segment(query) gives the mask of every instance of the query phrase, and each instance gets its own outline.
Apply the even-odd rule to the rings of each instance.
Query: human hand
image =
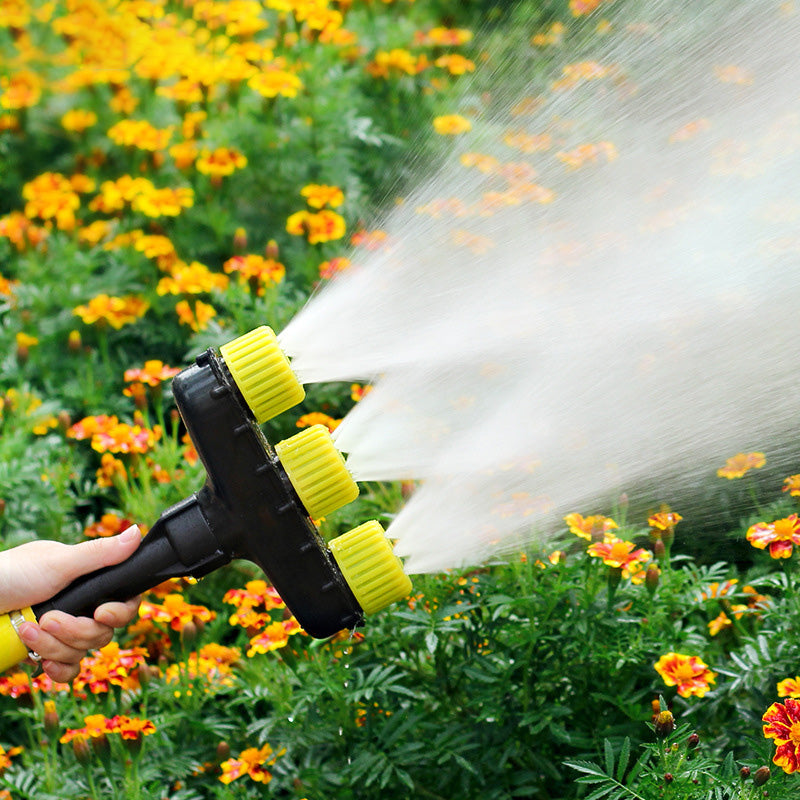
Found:
[[[116,536],[91,540],[74,545],[69,545],[47,540],[34,541],[0,553],[0,614],[19,609],[47,600],[80,576],[100,568],[122,562],[135,551],[142,539],[138,527],[134,526]],[[126,602],[109,602],[98,607],[92,617],[76,617],[57,610],[47,612],[37,623],[26,621],[19,626],[18,633],[24,645],[41,656],[44,671],[55,681],[68,682],[78,674],[80,661],[89,649],[97,649],[110,642],[115,628],[125,626],[136,616],[139,600],[135,598]]]

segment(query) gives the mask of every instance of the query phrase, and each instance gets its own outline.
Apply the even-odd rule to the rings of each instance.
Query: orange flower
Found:
[[[69,180],[63,175],[59,173],[45,172],[23,185],[22,194],[26,201],[24,212],[28,218],[39,218],[45,220],[54,220],[59,229],[67,231],[74,229],[76,224],[75,211],[80,207],[80,199]]]
[[[471,122],[461,115],[456,114],[438,116],[434,118],[433,123],[435,132],[441,135],[458,135],[470,131],[472,127]]]
[[[199,652],[192,652],[185,662],[180,662],[169,666],[164,677],[168,683],[180,682],[182,678],[187,678],[192,681],[202,679],[208,684],[208,688],[221,688],[233,686],[235,681],[232,667],[239,658],[241,654],[239,649],[227,647],[212,643],[201,648]]]
[[[703,697],[710,688],[710,684],[714,683],[716,676],[699,657],[670,652],[662,656],[654,666],[656,670],[662,678],[667,686],[677,686],[678,694],[685,698],[692,696]]]
[[[178,216],[186,208],[191,208],[194,203],[194,193],[190,187],[171,188],[167,187],[150,191],[136,196],[131,205],[133,209],[153,218],[164,216]]]
[[[72,692],[71,684],[54,682],[45,672],[31,678],[24,672],[13,672],[0,676],[0,695],[11,697],[15,699],[38,692],[49,694],[56,692]]]
[[[570,532],[578,536],[587,540],[591,540],[593,536],[604,535],[618,528],[617,523],[611,518],[600,515],[592,515],[585,518],[580,513],[570,513],[563,518],[567,524]]]
[[[734,591],[737,583],[738,583],[738,579],[728,579],[721,584],[717,582],[710,583],[707,589],[701,592],[699,599],[702,601],[726,596]]]
[[[155,726],[150,720],[130,717],[121,715],[117,715],[109,720],[109,725],[111,732],[120,734],[121,738],[127,740],[137,740],[144,736],[150,735],[156,732]]]
[[[354,402],[358,402],[370,392],[374,388],[370,385],[351,384],[350,393],[351,398]]]
[[[171,270],[171,274],[161,279],[156,288],[157,294],[162,295],[197,294],[210,292],[216,289],[224,291],[228,287],[229,279],[223,274],[211,272],[208,267],[199,262],[195,261],[188,264],[179,261]]]
[[[169,367],[159,360],[147,360],[142,368],[132,368],[125,371],[124,376],[124,381],[130,383],[135,382],[139,382],[152,387],[158,386],[163,382],[168,381],[180,371],[180,368]]]
[[[219,777],[220,781],[226,784],[246,775],[256,782],[267,783],[272,780],[272,774],[264,767],[273,765],[284,752],[274,753],[270,745],[266,744],[260,748],[248,748],[241,752],[237,758],[228,759],[220,764],[222,773]]]
[[[84,535],[90,538],[114,536],[132,526],[132,522],[113,513],[107,513],[102,515],[100,520],[91,524],[84,529]]]
[[[784,479],[784,485],[782,491],[788,491],[792,497],[800,497],[800,474],[794,474]]]
[[[305,210],[294,213],[287,220],[286,229],[289,234],[307,236],[309,243],[314,244],[337,240],[345,236],[346,226],[344,219],[337,213],[326,208],[318,212],[314,213]]]
[[[247,158],[235,148],[219,147],[213,150],[203,149],[195,164],[198,171],[209,176],[215,177],[230,176],[235,170],[244,168],[247,164]]]
[[[175,309],[180,323],[189,326],[193,331],[198,332],[206,329],[210,320],[215,316],[217,312],[211,305],[198,300],[194,304],[194,309],[187,300],[181,300],[176,304]]]
[[[341,421],[334,419],[328,415],[321,412],[311,412],[301,416],[298,420],[296,424],[298,428],[304,428],[319,424],[326,426],[331,432],[337,428]]]
[[[293,617],[287,620],[272,622],[261,632],[249,641],[250,646],[247,652],[247,657],[252,657],[257,654],[264,654],[285,647],[288,643],[290,636],[302,632],[302,630],[298,622]]]
[[[335,186],[320,184],[308,184],[301,189],[301,195],[306,198],[307,204],[312,208],[321,209],[327,206],[333,208],[338,208],[344,201],[344,195],[341,189]]]
[[[611,534],[607,534],[604,542],[595,542],[588,547],[587,552],[593,557],[600,558],[606,566],[622,570],[622,577],[630,577],[642,571],[642,564],[652,558],[652,554],[643,548],[635,549],[634,543],[619,539]]]
[[[784,703],[773,703],[762,717],[764,738],[773,739],[776,746],[776,751],[773,757],[773,763],[779,766],[788,774],[800,770],[800,701],[791,697],[787,697]]]
[[[347,270],[351,265],[350,259],[343,257],[336,257],[323,262],[319,265],[319,274],[322,279],[330,279],[338,273]]]
[[[468,43],[473,37],[473,33],[467,29],[447,28],[439,26],[433,28],[426,32],[419,31],[414,34],[414,43],[422,45],[449,46],[456,46]]]
[[[777,690],[779,697],[785,697],[800,698],[800,676],[793,678],[788,678],[781,681],[777,684]]]
[[[771,523],[759,522],[749,528],[746,535],[747,540],[755,547],[759,549],[769,548],[770,556],[775,559],[791,557],[794,545],[800,545],[800,517],[795,513],[785,518],[777,520]]]
[[[165,597],[162,605],[143,600],[138,611],[141,619],[168,624],[174,631],[180,631],[189,623],[198,620],[202,622],[212,621],[216,617],[216,613],[204,606],[191,604],[185,601],[181,594],[170,594]]]
[[[110,139],[116,144],[148,151],[162,150],[166,147],[172,134],[172,128],[158,129],[146,120],[136,120],[124,119],[112,126],[107,133]]]
[[[146,649],[137,647],[128,649],[120,649],[119,644],[113,641],[98,651],[94,651],[81,662],[81,670],[73,685],[77,692],[88,686],[93,695],[109,691],[111,686],[118,686],[125,690],[139,688],[138,666],[145,663]]]
[[[388,78],[393,74],[404,75],[416,75],[428,66],[427,58],[423,56],[417,57],[406,49],[397,48],[387,51],[378,49],[373,60],[365,68],[373,78]]]
[[[569,151],[561,151],[556,153],[556,157],[571,169],[576,169],[586,165],[588,163],[596,163],[602,158],[608,162],[613,161],[617,156],[616,147],[610,142],[606,141],[602,141],[597,143],[587,143],[579,146]]]
[[[61,117],[61,123],[63,128],[68,131],[77,133],[81,133],[96,124],[97,120],[97,116],[94,112],[82,109],[71,109]]]
[[[249,79],[248,86],[266,98],[274,98],[278,96],[293,98],[305,87],[302,80],[295,74],[273,67],[268,67]]]
[[[28,108],[37,104],[41,96],[43,81],[39,74],[30,70],[22,70],[0,78],[0,108],[15,110]]]
[[[464,57],[459,54],[446,54],[436,59],[435,66],[446,69],[451,75],[462,75],[468,72],[473,72],[475,69],[475,63],[469,59]]]
[[[588,15],[598,8],[604,0],[570,0],[569,7],[571,14],[576,17]]]
[[[752,452],[750,453],[739,453],[727,460],[725,466],[717,470],[717,476],[732,479],[743,477],[750,469],[762,468],[766,462],[764,453],[758,452]]]
[[[648,519],[648,524],[653,528],[657,530],[664,531],[674,528],[682,519],[680,514],[673,512],[659,512],[652,515]]]
[[[237,272],[242,282],[255,281],[258,285],[257,294],[262,295],[266,287],[275,286],[285,278],[285,268],[283,264],[273,259],[254,254],[232,256],[224,263],[223,268],[226,273]]]
[[[73,313],[81,318],[85,324],[108,324],[117,329],[136,321],[145,314],[149,307],[149,303],[142,298],[134,295],[118,297],[101,294],[91,299],[88,304],[79,306],[74,309]]]
[[[100,453],[130,453],[143,454],[149,452],[160,438],[162,433],[161,427],[157,425],[150,429],[136,424],[118,423],[106,429],[96,432],[92,437],[91,445],[94,450]]]
[[[20,746],[13,747],[7,750],[0,744],[0,776],[9,767],[11,766],[11,758],[22,752],[23,748]]]

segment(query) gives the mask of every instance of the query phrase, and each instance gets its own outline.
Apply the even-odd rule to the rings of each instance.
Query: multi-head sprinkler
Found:
[[[175,376],[172,386],[175,402],[208,476],[201,490],[164,511],[133,554],[126,561],[82,576],[49,600],[0,617],[0,672],[24,660],[29,653],[15,631],[24,620],[36,620],[49,610],[58,609],[73,615],[90,616],[102,602],[129,599],[168,579],[185,576],[199,578],[237,558],[248,559],[260,567],[304,630],[313,637],[324,638],[362,624],[364,615],[376,612],[408,594],[412,586],[379,523],[372,520],[326,543],[313,521],[356,499],[358,488],[324,426],[313,426],[271,447],[259,425],[300,402],[305,395],[272,331],[264,325],[222,346],[218,353],[212,348],[198,356],[195,363]]]

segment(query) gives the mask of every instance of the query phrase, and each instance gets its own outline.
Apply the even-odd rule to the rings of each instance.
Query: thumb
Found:
[[[116,536],[100,538],[89,540],[70,546],[64,551],[62,565],[62,575],[70,582],[80,576],[101,568],[122,562],[136,550],[142,539],[138,526],[134,525]]]

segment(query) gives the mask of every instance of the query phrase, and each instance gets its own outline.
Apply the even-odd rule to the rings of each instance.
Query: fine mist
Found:
[[[451,157],[379,225],[387,236],[379,250],[353,252],[354,266],[324,287],[279,336],[301,381],[369,380],[375,387],[347,416],[334,436],[357,480],[418,479],[423,482],[387,530],[410,573],[480,562],[549,532],[567,512],[598,513],[623,491],[644,503],[674,502],[738,451],[759,450],[790,468],[800,406],[794,348],[800,333],[800,96],[795,67],[800,33],[800,13],[788,2],[721,0],[705,2],[608,3],[608,30],[543,51],[543,66],[522,82],[504,79],[491,91],[464,95],[472,130],[455,138]],[[507,77],[510,64],[490,60],[485,68]]]

